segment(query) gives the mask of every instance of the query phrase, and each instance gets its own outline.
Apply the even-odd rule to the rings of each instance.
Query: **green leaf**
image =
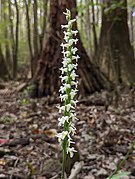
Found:
[[[111,177],[106,178],[108,179],[121,179],[121,178],[129,175],[131,173],[129,172],[122,172],[118,174],[115,174]]]

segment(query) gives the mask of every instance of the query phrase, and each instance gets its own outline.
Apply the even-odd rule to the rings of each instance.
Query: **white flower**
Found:
[[[66,94],[61,94],[63,95],[60,94],[61,101],[64,101],[68,99],[68,95]]]
[[[77,93],[73,92],[70,92],[71,98],[72,100],[74,98]]]
[[[70,37],[68,36],[64,36],[64,39],[67,43]]]
[[[71,15],[69,14],[71,14],[69,9],[66,9],[66,12],[63,12],[64,15],[69,16]]]
[[[72,124],[69,128],[69,132],[72,133],[73,136],[76,132],[76,129],[74,125]]]
[[[62,82],[65,81],[67,81],[68,80],[68,76],[60,76]]]
[[[73,19],[69,21],[68,24],[69,25],[73,25],[71,24],[77,20],[75,19]]]
[[[76,70],[78,65],[78,64],[76,63],[77,64],[73,64],[73,66]]]
[[[72,64],[68,64],[68,71],[72,71],[72,70],[74,66]]]
[[[61,91],[62,95],[66,90],[65,86],[61,86],[59,90],[60,93]]]
[[[60,70],[61,70],[61,74],[65,74],[63,73],[68,71],[68,69],[66,68],[61,67]]]
[[[69,117],[67,116],[62,116],[64,117],[58,118],[59,124],[59,126],[64,125],[65,121],[67,121],[68,123]]]
[[[62,52],[64,56],[65,57],[70,55],[70,52],[68,51],[62,51]]]
[[[78,120],[78,118],[77,118],[75,113],[71,113],[70,116],[72,119],[72,121]]]
[[[76,36],[76,34],[79,32],[77,30],[73,31],[72,29],[71,33]]]
[[[70,46],[73,45],[74,42],[76,46],[78,39],[70,39],[69,42]]]
[[[71,143],[75,143],[72,140],[71,135],[75,135],[76,129],[73,123],[74,120],[77,119],[75,111],[75,107],[77,102],[79,101],[75,100],[74,99],[74,98],[77,93],[77,86],[78,82],[76,80],[77,75],[76,74],[75,70],[77,69],[77,65],[79,64],[75,63],[78,61],[79,57],[76,53],[78,49],[72,45],[76,45],[78,40],[76,37],[74,40],[74,35],[75,37],[78,32],[77,30],[72,30],[73,23],[77,20],[75,19],[71,19],[71,13],[68,9],[64,14],[65,14],[69,24],[63,25],[60,27],[65,28],[64,35],[64,42],[61,44],[63,57],[62,66],[60,69],[61,73],[60,79],[62,84],[59,90],[60,94],[60,98],[64,105],[58,107],[60,113],[63,113],[63,116],[57,119],[59,121],[58,125],[64,127],[64,131],[61,133],[57,135],[59,141],[63,148],[63,150],[65,146],[68,154],[69,153],[71,158],[72,156],[73,158],[73,152],[77,152],[76,151],[73,147],[69,147]],[[73,60],[75,60],[74,64]],[[65,138],[66,136],[66,140],[64,140]],[[63,141],[65,142],[67,143],[63,143]]]
[[[78,102],[78,100],[75,100],[71,99],[71,103],[74,104],[75,107]]]
[[[73,157],[73,153],[76,152],[77,152],[74,148],[74,147],[69,148],[71,147],[67,148],[67,155],[69,152],[71,159]]]
[[[72,46],[74,42],[74,39],[70,39],[69,41],[69,45]]]
[[[70,89],[71,87],[71,85],[66,83],[62,86],[61,85],[59,92],[61,92],[62,94],[67,91],[66,90],[66,89]]]
[[[70,36],[71,34],[71,32],[64,32],[65,37],[66,36]]]
[[[77,89],[73,90],[72,88],[72,91],[70,93],[71,99],[73,99],[77,93],[78,90]]]
[[[66,136],[68,136],[68,131],[64,131],[60,133],[59,133],[56,135],[60,141],[60,142],[65,139]]]
[[[75,88],[77,88],[78,82],[79,81],[71,81],[71,86],[75,86]]]
[[[63,112],[65,110],[65,106],[57,106],[58,110],[59,108],[59,113]]]
[[[74,80],[75,80],[76,77],[78,77],[78,75],[76,75],[75,70],[73,70],[70,75],[73,81]]]
[[[71,59],[66,57],[64,58],[63,59],[62,63],[64,68],[65,66],[66,68],[67,64],[71,63]]]
[[[70,109],[74,109],[74,108],[70,103],[66,105],[65,104],[67,112],[71,111],[70,110]]]
[[[69,25],[61,25],[62,29],[65,28],[69,28]]]
[[[79,39],[74,39],[75,46],[77,44],[78,40]]]
[[[72,56],[72,59],[78,61],[79,58],[81,58],[77,55],[78,56]]]
[[[75,55],[75,54],[78,49],[75,47],[74,49],[73,46],[71,50],[74,55]]]
[[[65,82],[64,87],[67,89],[71,88],[71,85],[66,83]]]
[[[76,143],[75,142],[71,140],[73,139],[69,138],[68,139],[68,149],[71,145],[72,144]]]
[[[60,46],[64,49],[64,48],[68,48],[69,46],[69,44],[65,43],[64,45],[63,42]]]

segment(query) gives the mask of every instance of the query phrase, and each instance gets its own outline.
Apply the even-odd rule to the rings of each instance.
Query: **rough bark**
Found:
[[[91,25],[92,24],[91,20],[90,9],[89,4],[89,0],[86,0],[86,7],[87,5],[86,11],[86,15],[85,13],[86,19],[85,17],[86,21],[86,32],[87,46],[87,52],[89,56],[90,58],[92,54],[92,48],[91,37],[92,33],[91,35],[92,30]]]
[[[62,1],[64,0],[51,0],[50,3],[50,13],[49,17],[50,29],[45,49],[44,50],[43,55],[39,62],[37,69],[37,73],[35,74],[36,78],[36,96],[43,96],[52,95],[56,92],[58,95],[58,91],[60,84],[59,75],[59,68],[61,65],[61,60],[62,58],[60,45],[63,39],[63,33],[61,28],[61,24],[66,24],[66,20],[64,14],[63,16],[63,11],[67,8],[71,10],[73,19],[76,15],[75,6],[76,8],[76,1],[74,0]],[[79,63],[78,71],[79,77],[79,92],[81,96],[85,96],[97,90],[99,91],[103,88],[107,87],[108,83],[105,77],[100,73],[98,68],[91,62],[82,44],[79,33],[78,35],[78,39],[79,39],[77,46],[78,50],[78,54],[80,57],[78,64]],[[75,29],[77,28],[77,24],[75,24]]]
[[[10,71],[9,65],[6,58],[3,53],[2,46],[0,43],[0,78],[1,78],[5,79],[3,78],[7,79],[5,78],[12,79],[12,77]]]
[[[40,48],[40,53],[41,55],[43,50],[44,44],[44,39],[46,28],[47,23],[47,19],[48,5],[48,0],[43,0],[43,11],[44,9],[43,14],[43,20],[42,31],[40,35],[39,34]]]
[[[19,34],[19,11],[18,4],[17,0],[15,0],[16,15],[16,25],[15,29],[16,27],[15,32],[15,44],[13,56],[13,78],[15,79],[17,76],[18,62],[18,48]]]
[[[35,71],[37,63],[39,52],[39,47],[38,44],[39,40],[38,36],[39,38],[38,29],[38,14],[37,13],[38,9],[38,5],[37,0],[34,0],[33,3],[33,13],[34,19],[33,34],[33,40],[34,54],[34,60],[33,64],[34,68],[33,67],[34,71]]]
[[[92,6],[92,23],[93,37],[94,51],[95,56],[97,52],[97,45],[98,47],[97,38],[96,27],[95,14],[94,6],[94,2],[95,1],[91,0]]]
[[[4,56],[2,52],[2,48],[0,43],[0,78],[4,78],[5,76],[6,74],[7,76],[7,72],[8,72],[6,68],[6,66],[4,62],[6,62],[4,60]]]
[[[27,1],[28,0],[24,0],[26,10],[26,14],[27,28],[27,34],[29,49],[30,55],[30,59],[31,73],[32,77],[34,74],[34,66],[33,61],[34,57],[32,49],[31,38],[31,29],[30,24],[29,9],[29,5]]]
[[[134,83],[135,81],[135,62],[134,55],[132,47],[130,43],[129,35],[129,31],[127,21],[127,1],[125,0],[113,0],[115,1],[104,0],[104,7],[102,15],[102,24],[100,38],[99,46],[98,51],[98,55],[99,65],[102,71],[104,71],[109,78],[117,83],[124,82]],[[117,4],[118,3],[122,3],[120,7],[113,8],[113,3]]]
[[[10,0],[8,1],[9,3],[9,14],[10,30],[10,36],[12,44],[12,53],[13,69],[13,78],[15,79],[17,77],[17,73],[18,59],[18,48],[19,32],[19,11],[18,4],[17,0],[15,0],[14,4],[15,2],[16,16],[16,21],[15,30],[15,34],[14,32],[13,19],[11,18],[13,14],[12,15],[13,11],[12,13],[11,1]]]
[[[0,67],[1,65],[0,73],[0,77],[12,79],[11,71],[10,69],[11,65],[10,56],[10,51],[8,41],[5,41],[5,45],[1,40],[0,49]],[[2,12],[1,10],[1,15],[0,22],[3,22],[4,23],[7,19],[8,18],[7,11],[3,10]],[[5,27],[4,32],[4,39],[7,40],[8,38],[8,27]],[[7,3],[3,1],[3,2],[1,1],[1,9],[5,9],[7,4],[5,4]]]

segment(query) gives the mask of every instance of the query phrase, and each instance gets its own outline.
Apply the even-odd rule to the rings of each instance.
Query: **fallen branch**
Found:
[[[75,178],[80,171],[81,171],[83,164],[83,162],[76,162],[73,167],[71,171],[71,173],[69,177],[67,178],[70,179],[75,179]]]
[[[18,145],[23,145],[21,146],[29,145],[31,139],[35,140],[40,139],[41,139],[46,142],[48,143],[52,143],[56,141],[55,140],[54,138],[50,138],[45,135],[41,134],[37,134],[39,135],[31,135],[31,136],[26,138],[22,138],[10,140],[7,142],[0,145],[0,147],[6,146],[13,147],[17,146]]]

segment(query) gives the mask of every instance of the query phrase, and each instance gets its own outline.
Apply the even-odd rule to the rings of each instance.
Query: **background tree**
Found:
[[[45,50],[45,45],[48,40],[47,36],[51,36],[47,19],[48,19],[48,8],[51,2],[47,0],[38,0],[30,1],[32,0],[14,1],[9,1],[0,0],[0,26],[1,30],[0,35],[0,41],[2,56],[5,58],[0,58],[0,62],[2,67],[0,77],[10,79],[16,76],[20,79],[25,78],[30,78],[34,76],[36,64],[39,59],[43,59],[43,54]],[[101,26],[102,17],[107,19],[106,16],[111,16],[115,11],[124,12],[121,1],[107,1],[111,4],[106,4],[105,2],[103,6],[100,0],[76,0],[78,6],[74,8],[77,11],[78,15],[77,25],[80,33],[79,36],[86,51],[92,63],[97,63],[100,61],[99,66],[102,66],[101,70],[107,74],[109,78],[116,81],[116,74],[113,62],[108,63],[110,60],[103,65],[104,62],[100,59],[102,56],[99,55],[102,50],[103,49],[97,48],[99,42],[99,47],[102,47],[103,42],[101,42],[103,38],[99,38],[100,30],[102,31]],[[129,39],[131,42],[131,44],[134,49],[135,24],[134,9],[135,5],[133,0],[128,0],[128,5],[127,3],[129,17],[126,21],[130,29],[127,42],[125,41],[122,43],[129,43]],[[121,62],[120,67],[123,81],[132,81],[129,76],[135,76],[127,72],[125,63]],[[111,36],[114,36],[115,32],[113,30],[117,23],[115,22],[111,31],[107,28],[111,28],[107,25],[105,32],[110,32],[110,39],[115,39]],[[105,10],[105,17],[100,15],[102,11],[103,7]],[[53,38],[59,38],[58,34],[53,33]],[[94,54],[98,54],[96,53],[98,52],[99,58],[98,58],[94,58]],[[124,23],[121,23],[121,28],[125,29]],[[111,56],[115,48],[111,48]],[[109,68],[112,70],[105,70]],[[62,16],[62,11],[61,14],[58,16]],[[108,24],[112,23],[107,21]],[[126,54],[125,50],[122,51]],[[108,73],[106,71],[109,71],[109,76]],[[87,89],[89,85],[88,84],[86,89]],[[117,37],[114,38],[117,40]],[[127,74],[129,75],[127,78]],[[127,58],[131,59],[130,57]]]
[[[59,94],[58,93],[59,85],[60,85],[59,78],[59,69],[62,57],[61,54],[61,50],[60,46],[63,37],[62,34],[61,24],[65,24],[65,19],[63,15],[63,10],[64,12],[66,8],[71,9],[73,18],[76,16],[76,1],[71,0],[67,1],[57,0],[51,0],[50,3],[50,10],[49,21],[50,25],[48,38],[46,44],[42,57],[39,62],[39,63],[36,76],[37,76],[36,82],[37,88],[36,95],[39,96],[43,96],[52,95],[55,93]],[[80,37],[80,35],[77,36],[79,40],[77,45],[78,49],[78,53],[80,57],[79,62],[78,75],[79,73],[79,82],[80,94],[84,96],[93,92],[100,89],[105,88],[109,84],[103,74],[101,74],[99,70],[90,60],[82,44]],[[75,25],[75,30],[77,27],[77,25]]]
[[[17,0],[13,1],[15,2],[16,16],[16,20],[15,35],[15,40],[12,42],[14,43],[13,46],[13,78],[16,78],[17,76],[18,61],[18,44],[19,38],[18,40],[19,36],[19,33],[18,35],[19,31],[19,11],[18,4]]]
[[[0,27],[1,31],[0,34],[0,65],[1,67],[0,72],[0,76],[4,78],[7,77],[10,79],[12,78],[11,75],[9,68],[10,58],[9,43],[10,43],[9,39],[8,30],[8,24],[9,26],[8,19],[7,6],[7,2],[3,1],[2,0],[0,6],[3,11],[1,11],[0,18]],[[8,59],[7,61],[7,57],[8,55]]]
[[[125,0],[118,0],[106,1],[104,0],[103,3],[102,20],[102,24],[100,38],[98,52],[98,61],[102,71],[104,71],[108,77],[112,80],[114,80],[117,84],[121,82],[131,83],[135,83],[135,61],[134,56],[133,49],[130,42],[128,25],[127,22],[127,1]]]
[[[32,50],[31,37],[31,30],[30,21],[29,10],[30,2],[28,1],[27,3],[27,0],[24,0],[24,2],[26,10],[26,17],[27,29],[27,33],[28,43],[30,56],[30,60],[31,74],[33,77],[34,71],[33,63],[34,55]]]
[[[2,55],[4,58],[0,58],[1,64],[3,64],[4,68],[3,69],[8,69],[8,73],[1,70],[1,74],[0,77],[13,78],[19,78],[24,76],[28,76],[29,72],[30,70],[33,77],[35,63],[39,57],[42,53],[43,47],[44,47],[46,30],[47,24],[46,24],[48,4],[48,0],[30,1],[31,0],[25,1],[27,0],[19,1],[15,0],[11,1],[7,1],[1,0],[0,3],[0,23],[1,31],[0,35],[1,49]],[[4,63],[3,60],[1,59],[4,59]],[[6,64],[6,68],[5,67]]]
[[[38,25],[38,17],[37,12],[38,14],[37,9],[38,11],[38,5],[37,0],[34,0],[33,3],[33,15],[34,19],[33,30],[33,47],[34,55],[33,70],[37,69],[36,68],[36,66],[39,54],[39,40]]]

